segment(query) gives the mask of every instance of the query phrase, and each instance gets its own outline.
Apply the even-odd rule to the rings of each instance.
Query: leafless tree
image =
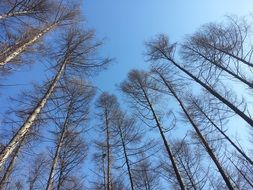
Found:
[[[0,47],[2,51],[1,50],[0,57],[0,70],[11,70],[8,67],[9,63],[15,63],[11,65],[18,65],[18,63],[22,63],[27,62],[25,57],[23,58],[26,52],[28,53],[35,47],[31,47],[42,39],[44,36],[51,31],[61,26],[65,26],[77,22],[79,11],[78,9],[74,7],[60,2],[56,3],[58,1],[41,1],[25,0],[19,1],[21,2],[15,1],[12,2],[8,1],[13,7],[17,7],[22,6],[21,11],[27,7],[31,7],[31,9],[41,9],[41,13],[43,13],[45,17],[39,26],[34,25],[27,23],[28,24],[23,24],[16,29],[14,34],[8,28],[6,31],[2,31],[3,39],[8,38],[2,42]],[[7,28],[12,26],[1,27],[3,28]],[[4,23],[7,25],[9,23]]]
[[[40,154],[34,156],[32,164],[30,166],[29,171],[28,182],[29,190],[39,189],[42,188],[41,184],[44,179],[45,175],[43,174],[46,173],[47,169],[47,161],[48,161],[44,153],[40,153]]]
[[[101,149],[105,151],[102,156],[103,161],[106,160],[104,164],[106,165],[105,172],[105,176],[104,176],[106,180],[105,182],[106,190],[111,190],[112,188],[112,184],[113,180],[112,175],[112,164],[113,160],[112,149],[114,145],[113,146],[112,137],[112,132],[114,123],[115,115],[117,113],[119,106],[116,97],[105,92],[100,95],[100,96],[96,103],[98,111],[97,115],[98,115],[99,119],[101,122],[101,130],[104,137],[104,140],[96,142],[97,145],[101,147]]]
[[[194,118],[199,120],[199,122],[205,122],[207,126],[208,125],[212,125],[209,127],[214,127],[224,138],[224,139],[228,141],[231,146],[235,148],[238,152],[243,157],[253,166],[253,162],[251,158],[242,150],[240,146],[235,143],[225,132],[222,126],[226,121],[223,120],[227,120],[226,116],[222,115],[221,116],[220,110],[226,110],[223,105],[220,104],[215,102],[207,95],[198,97],[194,97],[192,94],[192,96],[188,96],[188,100],[187,100],[190,113],[194,116]],[[218,121],[214,121],[217,120],[218,118]]]
[[[165,136],[164,127],[162,126],[161,119],[155,110],[155,104],[157,100],[158,96],[153,92],[149,89],[155,88],[154,85],[151,80],[149,80],[148,74],[142,71],[134,70],[128,74],[128,79],[121,84],[121,88],[124,93],[129,97],[131,98],[132,102],[138,113],[142,116],[143,120],[154,122],[155,127],[157,127],[161,136],[162,139],[165,147],[168,154],[169,159],[171,162],[179,185],[181,189],[185,189],[185,186],[182,177],[179,172],[178,167],[169,143],[166,137]]]
[[[174,60],[174,56],[176,44],[170,44],[168,38],[164,35],[160,35],[157,39],[148,43],[147,44],[147,54],[149,61],[157,62],[162,61],[164,60],[168,62],[167,64],[171,64],[173,65],[200,85],[210,93],[226,105],[243,119],[252,127],[253,127],[253,120],[245,113],[236,106],[230,101],[223,96],[218,92],[211,86],[202,81],[197,77],[194,75],[183,66],[179,64]]]
[[[177,141],[173,143],[173,147],[174,147],[176,153],[175,157],[176,157],[181,174],[184,176],[185,182],[187,189],[195,189],[193,190],[203,189],[208,186],[207,185],[207,177],[208,171],[204,168],[202,160],[203,160],[203,154],[201,149],[195,146],[193,147],[185,140],[180,140],[182,141]],[[171,172],[172,168],[171,166],[161,161],[161,165],[160,166],[162,171],[161,172],[162,177],[169,181],[173,183],[174,179],[172,175],[167,174]]]
[[[98,71],[102,67],[108,63],[108,60],[99,60],[95,57],[95,53],[100,43],[93,43],[93,33],[89,31],[84,31],[80,29],[70,29],[70,31],[64,36],[61,44],[59,49],[59,53],[55,56],[56,62],[55,66],[58,70],[53,78],[49,83],[48,89],[30,113],[26,120],[5,148],[0,155],[0,168],[4,164],[6,160],[11,154],[15,149],[22,138],[30,131],[33,124],[36,119],[57,87],[58,83],[63,76],[70,76],[74,74],[77,75],[80,71],[87,74],[94,71]]]
[[[67,173],[74,169],[76,166],[81,164],[84,159],[86,155],[86,146],[83,141],[81,137],[82,133],[86,130],[84,126],[88,119],[89,109],[91,100],[94,95],[94,89],[89,86],[83,82],[75,80],[75,81],[69,79],[63,82],[52,98],[55,109],[50,115],[58,130],[55,132],[56,136],[55,149],[53,155],[51,167],[46,189],[49,190],[53,189],[53,182],[56,176],[57,171],[57,167],[61,166],[60,174],[58,182],[58,190],[63,183],[64,179],[64,172]]]
[[[220,163],[212,149],[209,144],[206,140],[198,126],[198,124],[194,120],[189,113],[185,104],[179,96],[178,94],[178,90],[177,85],[181,86],[180,85],[180,82],[179,84],[175,84],[165,76],[162,70],[159,69],[161,68],[155,68],[155,66],[152,70],[152,72],[156,74],[162,82],[163,82],[167,89],[169,94],[175,98],[183,112],[194,129],[200,141],[203,145],[209,155],[215,164],[220,173],[224,180],[224,181],[229,189],[234,189],[234,188],[226,172]]]
[[[223,72],[243,83],[251,89],[253,86],[252,82],[245,76],[247,76],[246,72],[243,72],[243,64],[235,63],[233,59],[221,50],[227,51],[231,51],[228,49],[242,49],[236,51],[242,51],[243,47],[239,41],[239,32],[238,30],[242,31],[244,29],[239,27],[235,29],[235,25],[225,29],[223,25],[213,24],[209,24],[204,27],[199,31],[186,39],[181,48],[181,53],[183,60],[189,63],[194,70],[198,70],[199,74],[198,75],[206,78],[210,78],[215,76],[219,77],[220,73]],[[251,53],[252,49],[247,53]],[[237,38],[238,41],[234,42]]]
[[[139,190],[153,190],[161,188],[160,183],[159,185],[160,180],[159,171],[158,173],[157,167],[152,164],[152,161],[143,153],[139,158],[140,161],[135,164],[133,170],[133,174],[134,184],[136,185],[136,189]]]

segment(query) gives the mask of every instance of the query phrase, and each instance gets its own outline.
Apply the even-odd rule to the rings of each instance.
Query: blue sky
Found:
[[[208,22],[215,22],[224,19],[224,15],[233,15],[244,16],[248,14],[252,11],[253,4],[253,0],[177,0],[103,0],[84,0],[83,12],[88,26],[95,29],[98,37],[105,40],[105,44],[102,50],[103,55],[116,59],[113,65],[106,71],[100,74],[98,78],[94,82],[103,90],[115,92],[115,84],[119,83],[126,78],[128,71],[134,68],[145,68],[143,52],[145,51],[144,42],[160,33],[168,34],[173,41],[182,41],[186,34],[191,34],[202,25]]]
[[[135,68],[146,68],[143,54],[145,50],[144,42],[150,39],[160,33],[168,34],[172,41],[182,41],[186,34],[191,34],[202,25],[208,22],[214,22],[221,21],[225,15],[233,14],[240,16],[244,16],[253,11],[253,0],[171,0],[83,0],[83,13],[86,18],[86,25],[91,28],[95,28],[97,36],[101,39],[104,39],[105,44],[101,50],[101,54],[115,59],[114,63],[107,70],[102,72],[99,76],[95,77],[93,82],[101,89],[113,93],[117,93],[115,85],[123,81],[127,76],[128,71]],[[4,112],[11,104],[7,99],[9,95],[17,94],[20,89],[26,89],[31,82],[36,81],[40,81],[45,78],[46,71],[43,65],[40,65],[32,65],[30,69],[26,67],[12,75],[7,77],[4,81],[5,84],[26,84],[23,86],[8,87],[1,89],[0,96],[1,100],[0,114]]]

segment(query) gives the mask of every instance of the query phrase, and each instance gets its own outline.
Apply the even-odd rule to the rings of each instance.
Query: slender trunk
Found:
[[[53,160],[50,172],[49,178],[48,178],[46,190],[52,190],[53,186],[53,180],[55,173],[55,172],[59,158],[65,136],[68,123],[68,121],[70,113],[70,109],[71,105],[69,105],[69,107],[66,118],[65,119],[62,130],[61,131],[59,140],[57,144],[57,146]]]
[[[58,182],[56,190],[60,190],[62,185],[63,179],[62,181],[63,171],[62,169],[59,174],[59,180],[58,181],[60,182]]]
[[[150,108],[153,116],[155,120],[156,124],[158,128],[163,141],[165,147],[169,157],[172,164],[172,166],[176,175],[176,177],[178,181],[179,185],[181,189],[182,190],[186,190],[186,188],[184,184],[183,180],[178,169],[174,156],[170,148],[170,146],[165,136],[158,118],[148,97],[145,90],[142,87],[142,90]]]
[[[67,62],[67,60],[65,59],[62,64],[58,72],[52,82],[49,88],[46,93],[37,105],[25,122],[18,131],[8,144],[0,154],[0,170],[7,159],[12,153],[19,143],[24,137],[31,128],[34,122],[39,114],[46,104],[48,100],[52,94],[65,69]]]
[[[173,63],[176,67],[192,78],[192,79],[203,87],[214,96],[226,105],[238,115],[243,119],[252,127],[253,127],[253,120],[243,112],[239,109],[232,103],[222,96],[217,92],[209,86],[196,77],[184,68],[182,67],[178,64],[172,59],[168,57],[165,53],[162,52],[166,59]]]
[[[222,70],[223,70],[232,76],[248,86],[248,87],[253,88],[253,83],[252,83],[245,79],[239,76],[233,72],[227,69],[227,68],[220,64],[214,61],[213,61],[207,57],[193,49],[189,47],[187,47],[187,48],[196,53],[203,58],[208,61],[212,64],[221,69]]]
[[[123,148],[125,160],[127,167],[129,177],[131,188],[131,190],[134,190],[134,186],[132,176],[130,165],[128,157],[125,143],[123,137],[122,131],[120,126],[118,126],[119,128],[121,141]]]
[[[14,51],[3,57],[3,60],[0,60],[0,66],[2,66],[2,67],[15,58],[25,51],[26,49],[37,41],[42,37],[48,32],[53,29],[53,28],[57,26],[58,22],[54,23],[48,26],[33,37],[28,41],[16,49]]]
[[[22,145],[22,141],[17,147],[15,151],[13,156],[12,157],[8,166],[3,177],[2,178],[0,182],[0,190],[3,190],[6,185],[8,182],[9,178],[11,174],[15,164],[18,157],[19,152]]]
[[[167,82],[163,76],[159,73],[158,73],[160,77],[161,78],[168,89],[173,95],[178,102],[181,108],[185,114],[187,118],[193,127],[195,131],[200,139],[200,140],[203,144],[207,152],[215,164],[221,175],[228,188],[228,189],[233,190],[234,188],[230,181],[230,180],[226,173],[219,162],[214,153],[212,149],[209,145],[208,143],[197,126],[192,119],[185,107],[183,103],[177,95],[175,91],[173,89]]]
[[[242,176],[251,187],[253,188],[253,184],[247,177],[237,166],[230,158],[228,158],[233,165],[236,169]]]
[[[108,114],[106,109],[105,112],[105,120],[106,124],[105,122],[106,126],[106,144],[107,148],[106,146],[107,150],[107,190],[111,190],[111,167],[110,152],[110,136],[109,127]]]
[[[234,54],[229,52],[217,47],[210,44],[206,44],[212,48],[214,48],[214,49],[219,51],[225,54],[226,54],[231,57],[245,64],[246,65],[251,66],[249,67],[253,67],[253,63],[249,62],[250,61],[246,61],[246,60],[239,57]]]
[[[253,162],[239,147],[224,133],[211,119],[204,111],[203,109],[199,107],[199,106],[195,101],[194,104],[198,109],[207,119],[218,131],[222,134],[225,138],[239,153],[253,166]]]
[[[103,184],[104,190],[106,190],[106,174],[105,167],[104,156],[104,152],[102,155],[102,161],[103,169],[102,167],[103,171]]]
[[[7,13],[0,15],[0,20],[1,20],[11,17],[21,16],[25,16],[36,12],[32,11],[17,11],[15,12]]]

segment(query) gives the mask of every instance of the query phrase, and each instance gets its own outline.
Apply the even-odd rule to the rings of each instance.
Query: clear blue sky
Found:
[[[145,51],[144,42],[160,33],[167,33],[173,41],[179,41],[183,39],[186,34],[191,34],[203,24],[214,21],[219,21],[223,19],[225,15],[232,14],[243,16],[248,14],[253,11],[253,0],[165,0],[85,0],[83,11],[87,21],[88,26],[94,28],[99,38],[105,38],[105,44],[102,50],[103,54],[116,59],[115,64],[110,67],[107,71],[101,74],[95,82],[102,90],[115,91],[115,84],[120,82],[125,79],[129,70],[135,68],[141,68],[145,65],[144,61],[143,52]]]

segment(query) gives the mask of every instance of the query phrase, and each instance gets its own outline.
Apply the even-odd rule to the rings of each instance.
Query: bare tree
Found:
[[[29,190],[32,190],[42,188],[41,183],[41,182],[45,176],[44,173],[46,172],[47,168],[47,161],[48,161],[44,153],[40,153],[40,154],[34,156],[34,158],[33,162],[30,167],[29,172],[28,180]]]
[[[102,155],[104,160],[105,157],[106,159],[106,163],[105,161],[106,166],[105,171],[106,180],[105,182],[106,190],[111,190],[113,181],[112,174],[112,162],[113,158],[112,151],[113,145],[114,147],[112,140],[112,132],[114,123],[115,115],[117,113],[119,106],[116,97],[105,92],[103,93],[102,93],[97,101],[98,116],[101,123],[102,132],[105,140],[104,141],[96,142],[98,143],[96,144],[106,151]]]
[[[183,112],[194,129],[198,137],[205,148],[207,152],[215,164],[220,173],[223,178],[224,181],[229,189],[235,189],[230,181],[230,180],[225,171],[221,165],[215,154],[212,149],[209,145],[202,133],[197,124],[191,116],[188,111],[185,105],[179,96],[177,90],[178,92],[177,85],[181,86],[179,85],[181,84],[175,84],[165,77],[161,70],[158,69],[160,68],[153,68],[152,70],[162,81],[166,87],[169,93],[175,98]]]
[[[201,149],[196,146],[191,147],[190,143],[188,141],[187,143],[185,139],[180,141],[175,141],[173,144],[173,149],[174,147],[176,153],[175,158],[177,159],[178,165],[182,175],[184,176],[185,182],[187,189],[195,189],[193,190],[204,189],[207,185],[207,175],[209,172],[204,168],[202,160],[203,160],[203,154]],[[161,174],[164,179],[173,183],[174,179],[174,177],[170,175],[172,168],[171,166],[167,164],[160,160],[161,164],[160,166],[161,170]]]
[[[187,39],[183,44],[181,50],[181,54],[184,60],[190,63],[191,67],[195,70],[199,70],[200,75],[206,78],[214,77],[214,76],[218,77],[216,73],[217,68],[219,70],[218,74],[220,75],[220,72],[224,72],[248,86],[249,88],[253,88],[253,84],[250,80],[246,78],[246,74],[242,70],[242,65],[238,64],[234,65],[234,61],[228,58],[223,52],[217,51],[217,49],[213,48],[213,43],[215,47],[216,44],[226,46],[230,45],[224,43],[230,43],[233,39],[234,35],[229,33],[233,32],[229,29],[225,30],[219,26],[214,24],[210,24],[203,28],[202,27],[202,31],[198,31]],[[229,47],[219,47],[225,49]]]
[[[54,112],[50,116],[54,122],[58,129],[56,132],[55,150],[53,154],[52,163],[46,189],[49,190],[53,189],[53,181],[56,175],[57,170],[57,166],[60,164],[62,168],[60,172],[68,170],[69,171],[74,169],[75,165],[79,165],[82,162],[86,155],[86,147],[80,135],[86,130],[81,126],[86,124],[88,117],[89,112],[90,102],[94,94],[94,89],[84,83],[77,81],[73,82],[73,80],[68,80],[62,84],[58,93],[52,97],[54,106],[56,107]],[[60,183],[64,183],[62,182],[63,177],[59,177],[58,188],[60,188]],[[69,152],[62,153],[67,150]],[[64,162],[64,166],[62,166],[62,162]],[[62,159],[61,156],[65,156]]]
[[[145,154],[141,154],[139,158],[140,161],[135,164],[133,170],[133,174],[134,184],[136,185],[136,189],[139,190],[154,190],[160,188],[159,172],[157,171],[157,167],[152,164],[152,162]]]
[[[207,96],[200,96],[199,98],[192,96],[188,96],[188,100],[187,100],[189,108],[188,109],[194,117],[194,118],[199,120],[201,122],[207,121],[207,125],[210,124],[228,141],[230,145],[234,147],[238,152],[242,156],[252,165],[253,165],[253,161],[252,160],[232,139],[225,133],[224,129],[222,129],[222,123],[226,121],[222,121],[220,120],[224,120],[227,118],[224,116],[220,116],[220,114],[216,113],[220,110],[224,110],[223,105],[220,105],[217,103],[214,104],[212,100]],[[214,120],[217,115],[219,114],[219,121],[215,122]],[[220,127],[219,125],[215,123],[220,123],[221,125]]]
[[[51,82],[46,92],[35,107],[26,120],[5,148],[0,155],[0,168],[4,164],[6,160],[11,154],[15,149],[20,141],[30,130],[34,122],[43,108],[44,108],[48,100],[51,96],[55,90],[59,81],[64,74],[69,75],[80,72],[88,73],[94,71],[96,71],[103,66],[108,63],[108,60],[99,60],[94,58],[94,54],[96,51],[98,46],[100,46],[100,43],[93,44],[93,33],[89,31],[83,31],[79,29],[72,29],[64,36],[59,52],[57,57],[56,55],[57,63],[56,68],[59,68]],[[94,59],[87,59],[92,57]]]
[[[59,2],[56,5],[52,0],[50,4],[45,1],[30,1],[25,0],[20,2],[24,6],[33,6],[37,7],[42,9],[42,12],[46,11],[45,14],[45,18],[42,23],[38,26],[34,26],[27,24],[24,26],[19,26],[18,30],[21,30],[19,34],[13,34],[19,37],[14,37],[14,41],[9,39],[1,45],[2,50],[0,54],[0,68],[5,70],[6,65],[10,63],[21,63],[25,63],[25,58],[22,58],[22,55],[27,52],[29,52],[33,45],[37,43],[40,40],[48,33],[54,29],[58,28],[60,26],[65,26],[74,23],[78,17],[79,11],[74,7],[61,5],[63,4]],[[7,28],[6,36],[12,36],[11,32]],[[46,5],[46,8],[41,7]],[[37,2],[39,7],[36,6]],[[55,9],[54,11],[51,9]],[[50,10],[48,11],[45,10]]]
[[[185,68],[176,62],[173,57],[175,52],[175,44],[170,44],[168,39],[166,36],[163,35],[159,36],[157,40],[147,43],[148,50],[147,53],[148,56],[150,61],[155,61],[153,62],[165,60],[172,64],[181,71],[192,79],[199,84],[204,88],[211,94],[214,96],[226,105],[243,119],[252,127],[253,127],[253,120],[246,114],[231,102],[219,93],[213,88],[199,79],[199,78],[195,76]]]
[[[157,101],[157,95],[150,90],[150,89],[154,88],[153,86],[154,84],[149,80],[148,75],[147,73],[141,71],[135,70],[134,70],[129,73],[128,78],[128,79],[121,84],[121,88],[124,93],[131,98],[133,104],[137,110],[141,115],[146,120],[155,122],[155,127],[157,127],[161,136],[162,139],[165,147],[168,154],[169,159],[171,162],[179,185],[181,189],[185,189],[185,186],[182,177],[179,172],[177,164],[170,146],[168,141],[165,136],[164,132],[164,128],[162,126],[160,117],[158,115],[155,110],[155,101]]]

